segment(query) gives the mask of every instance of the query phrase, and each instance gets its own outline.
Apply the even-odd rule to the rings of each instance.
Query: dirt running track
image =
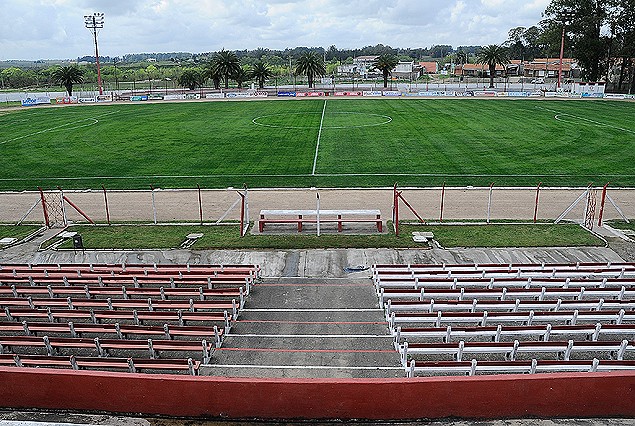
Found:
[[[383,219],[390,219],[392,202],[392,189],[320,189],[320,209],[381,209]],[[316,190],[304,189],[262,189],[249,191],[250,220],[255,220],[260,209],[314,209],[316,205]],[[489,188],[450,188],[445,190],[443,219],[487,219]],[[494,188],[492,194],[491,219],[533,220],[536,194],[536,188]],[[130,221],[153,222],[152,191],[108,191],[108,201],[111,220],[117,222]],[[158,222],[199,220],[198,192],[194,190],[156,190],[154,194]],[[561,214],[584,192],[585,188],[571,189],[542,188],[539,195],[538,219],[553,220]],[[9,223],[18,221],[40,197],[38,192],[2,192],[0,196],[0,222]],[[425,220],[440,220],[441,188],[427,189],[405,189],[403,195]],[[203,220],[208,223],[218,220],[239,197],[234,189],[202,190]],[[65,195],[96,222],[106,222],[104,195],[101,190],[87,191],[66,191]],[[607,192],[628,218],[635,218],[635,189],[614,189]],[[565,217],[574,220],[581,220],[584,214],[585,204],[584,200]],[[38,206],[26,219],[30,222],[43,222],[42,208]],[[619,218],[618,212],[607,200],[604,218],[609,219]],[[67,204],[67,218],[73,222],[86,221]],[[402,219],[416,219],[402,202],[400,209]],[[239,204],[227,215],[226,220],[239,220]],[[596,218],[599,213],[601,194],[601,188],[597,193],[597,205]]]

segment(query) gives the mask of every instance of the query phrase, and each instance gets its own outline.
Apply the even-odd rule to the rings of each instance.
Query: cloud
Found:
[[[550,0],[391,0],[352,0],[344,2],[340,0],[61,0],[2,0],[0,35],[0,60],[9,59],[70,58],[92,54],[92,41],[83,23],[83,16],[95,12],[105,12],[105,25],[99,36],[100,54],[114,56],[128,53],[177,51],[206,52],[221,49],[250,49],[261,47],[276,49],[299,46],[331,46],[354,48],[380,43],[397,47],[428,47],[435,44],[470,45],[501,43],[506,40],[508,29],[518,26],[529,26],[537,24]]]

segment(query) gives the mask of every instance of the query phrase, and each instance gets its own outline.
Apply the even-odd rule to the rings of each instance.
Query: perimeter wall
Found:
[[[154,415],[240,419],[359,419],[392,420],[452,417],[474,419],[536,417],[635,417],[635,372],[611,373],[549,374],[396,379],[259,379],[179,376],[0,367],[0,407],[19,409],[49,409],[79,411],[104,411],[114,413],[135,413]]]

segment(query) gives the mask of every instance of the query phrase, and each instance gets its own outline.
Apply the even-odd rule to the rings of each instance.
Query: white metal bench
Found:
[[[342,232],[342,224],[358,222],[365,223],[375,223],[379,233],[383,228],[380,210],[278,210],[260,210],[259,232],[263,232],[265,224],[272,223],[288,223],[297,224],[298,232],[302,232],[303,224],[308,223],[337,223],[338,227],[338,232]]]

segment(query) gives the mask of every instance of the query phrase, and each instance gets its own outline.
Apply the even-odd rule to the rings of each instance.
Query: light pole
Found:
[[[559,68],[558,77],[557,88],[561,88],[562,78],[563,61],[564,51],[564,46],[566,31],[566,27],[567,23],[573,16],[573,12],[565,12],[561,15],[562,23],[562,32],[560,52],[559,61]]]
[[[116,56],[113,60],[115,72],[116,88],[117,94],[119,90],[118,72],[117,67],[117,60]]]
[[[95,49],[95,53],[97,69],[98,81],[99,94],[103,95],[100,67],[98,48],[97,37],[99,30],[103,28],[104,22],[104,13],[93,13],[93,15],[84,15],[85,24],[86,28],[90,30],[94,37]]]

